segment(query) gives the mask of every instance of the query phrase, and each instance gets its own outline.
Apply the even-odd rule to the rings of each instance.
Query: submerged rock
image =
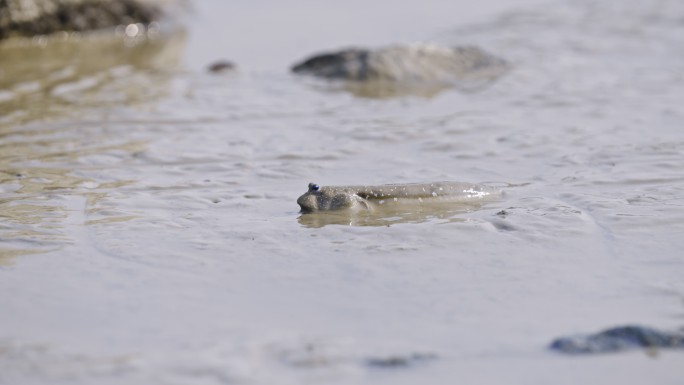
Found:
[[[550,349],[569,354],[583,354],[615,352],[629,349],[642,348],[684,348],[684,332],[666,332],[646,327],[638,326],[624,326],[608,329],[594,334],[559,338],[553,341],[550,346]]]
[[[476,47],[447,47],[431,44],[412,44],[386,47],[374,50],[355,48],[315,55],[292,67],[294,73],[330,79],[336,79],[368,84],[372,83],[379,86],[434,87],[451,87],[476,88],[489,81],[496,79],[509,69],[507,62]]]
[[[160,9],[153,0],[1,0],[0,5],[0,39],[16,36],[32,36],[49,34],[60,31],[89,31],[126,24],[139,23],[148,24],[160,16]]]
[[[371,367],[382,368],[404,368],[434,360],[438,357],[433,353],[414,353],[407,355],[396,355],[381,357],[371,357],[366,360],[366,364]]]

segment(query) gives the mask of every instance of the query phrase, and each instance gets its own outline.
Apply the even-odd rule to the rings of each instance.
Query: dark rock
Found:
[[[372,50],[355,48],[316,55],[292,67],[292,72],[325,78],[364,81],[374,80],[402,82],[408,81],[429,82],[446,82],[470,79],[481,79],[497,77],[508,69],[506,62],[476,47],[446,47],[430,44],[413,44],[393,46]]]
[[[371,51],[363,49],[348,49],[342,51],[317,55],[307,59],[301,63],[292,67],[292,71],[296,73],[305,74],[332,79],[361,80],[365,80],[375,75],[370,73],[368,57]]]
[[[60,31],[87,31],[111,27],[124,24],[139,23],[147,24],[157,19],[161,13],[160,9],[150,0],[8,0],[0,0],[0,39],[16,36],[32,36],[49,34]]]
[[[638,326],[623,326],[605,330],[595,334],[558,338],[551,343],[550,349],[569,354],[583,354],[615,352],[629,349],[642,348],[684,348],[684,332],[666,332],[646,327]]]
[[[221,60],[223,61],[218,61],[208,66],[207,70],[212,73],[221,73],[234,70],[236,67],[234,63],[227,61]]]

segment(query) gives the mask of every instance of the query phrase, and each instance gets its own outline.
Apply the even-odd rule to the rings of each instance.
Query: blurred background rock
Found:
[[[172,2],[163,0],[0,0],[0,125],[18,123],[76,111],[78,107],[93,106],[102,107],[150,99],[161,93],[164,86],[164,76],[179,63],[186,32],[177,25],[164,22]],[[145,71],[146,76],[138,76]]]

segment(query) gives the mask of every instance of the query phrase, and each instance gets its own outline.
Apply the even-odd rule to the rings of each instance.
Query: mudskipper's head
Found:
[[[337,189],[329,187],[322,187],[314,183],[309,183],[307,192],[298,198],[297,202],[301,208],[301,212],[306,213],[325,210],[334,210],[352,207],[355,199],[343,191],[338,191]]]
[[[299,197],[297,201],[301,208],[301,211],[305,213],[310,212],[317,211],[319,208],[319,199],[322,195],[319,185],[314,183],[309,183],[307,192]]]

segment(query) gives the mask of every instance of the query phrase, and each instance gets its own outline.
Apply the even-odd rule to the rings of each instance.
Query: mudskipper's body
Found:
[[[375,207],[382,205],[403,204],[418,204],[434,202],[479,202],[493,199],[502,193],[497,189],[469,183],[445,182],[436,182],[423,184],[394,184],[371,186],[320,186],[314,183],[310,183],[307,192],[298,198],[297,202],[304,213],[319,211],[347,209],[362,209],[371,210]]]

